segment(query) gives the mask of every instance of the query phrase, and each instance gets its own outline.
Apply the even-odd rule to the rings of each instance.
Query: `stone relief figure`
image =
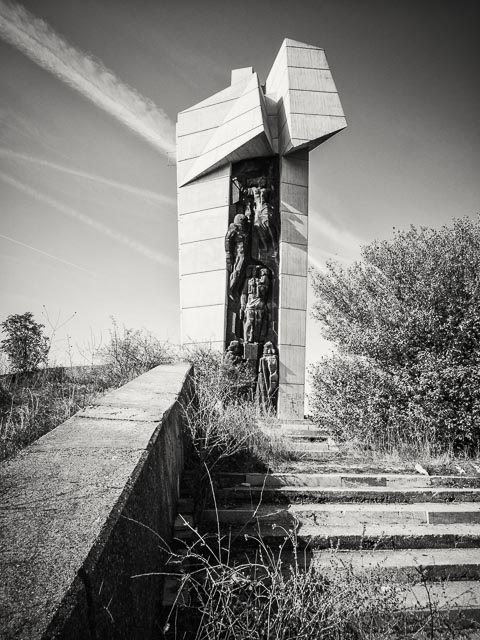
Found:
[[[224,363],[233,367],[237,366],[243,362],[242,355],[242,348],[241,344],[238,340],[234,340],[230,342],[230,343],[224,356]]]
[[[259,362],[259,367],[257,387],[257,395],[259,403],[263,410],[268,411],[274,408],[275,398],[278,386],[279,377],[278,376],[278,361],[273,344],[270,342],[266,342],[263,350],[263,354]]]
[[[242,213],[236,213],[233,223],[229,227],[225,239],[225,247],[227,262],[227,268],[230,273],[229,280],[229,297],[234,299],[239,287],[244,268],[249,255],[249,223],[246,215]]]
[[[240,318],[243,322],[244,336],[245,343],[257,343],[266,335],[268,327],[268,310],[267,305],[270,282],[270,277],[269,270],[255,265],[249,265],[247,269],[245,282],[242,290],[241,297]]]
[[[245,203],[245,212],[250,218],[258,243],[259,256],[275,257],[277,250],[277,235],[274,222],[274,212],[273,199],[274,193],[273,186],[269,180],[264,176],[257,179],[251,179],[247,180],[247,186],[241,190]]]

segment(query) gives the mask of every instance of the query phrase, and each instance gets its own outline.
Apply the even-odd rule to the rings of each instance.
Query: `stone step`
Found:
[[[475,548],[480,547],[480,527],[474,524],[404,525],[395,525],[385,524],[333,526],[326,527],[313,524],[297,524],[293,518],[289,526],[259,521],[254,524],[234,525],[228,528],[229,537],[239,550],[259,547],[259,537],[263,545],[278,549],[279,545],[285,544],[286,550],[295,546],[301,549],[335,549],[339,550],[378,549],[390,549]]]
[[[480,622],[480,583],[476,581],[447,581],[445,582],[435,582],[427,584],[421,584],[409,585],[404,591],[404,596],[402,600],[402,604],[405,609],[420,610],[441,610],[452,611],[453,614],[463,613],[465,618],[464,622],[473,621]]]
[[[437,525],[450,524],[480,524],[480,502],[434,503],[433,502],[404,504],[398,503],[377,504],[373,503],[335,503],[304,505],[292,505],[288,510],[291,516],[298,518],[300,522],[313,522],[321,526],[351,525],[362,524],[390,524],[394,525],[413,524]]]
[[[288,450],[297,453],[309,453],[313,452],[318,453],[322,452],[325,453],[331,452],[338,453],[339,449],[335,442],[331,438],[320,440],[297,439],[287,438],[285,441]]]
[[[338,448],[336,443],[334,439],[331,435],[327,434],[311,434],[289,434],[285,436],[286,442],[301,443],[316,443],[325,442],[331,446],[335,446]]]
[[[320,572],[327,575],[333,572],[337,573],[341,571],[352,572],[357,575],[365,572],[380,571],[388,575],[392,581],[408,581],[412,583],[424,581],[457,580],[480,580],[480,549],[471,549],[454,548],[450,549],[422,549],[414,550],[408,549],[392,550],[356,551],[314,550],[311,562]],[[480,581],[477,588],[480,590]]]
[[[320,461],[332,460],[336,458],[340,455],[340,451],[334,446],[328,445],[324,447],[319,445],[312,445],[308,447],[302,444],[301,443],[298,447],[296,443],[292,443],[287,446],[289,452],[297,459],[303,461]]]
[[[480,477],[450,476],[427,476],[419,474],[381,474],[315,473],[220,473],[215,478],[218,484],[223,487],[238,485],[249,485],[253,487],[264,486],[270,488],[276,488],[289,486],[308,487],[341,488],[369,486],[374,487],[408,488],[419,487],[445,487],[468,488],[480,488]]]
[[[312,463],[301,461],[287,461],[276,463],[276,473],[337,474],[375,475],[384,474],[397,474],[401,475],[418,473],[415,469],[415,465],[410,463],[394,463],[390,464],[385,462],[369,461],[361,461],[357,459],[347,458],[343,454],[330,460],[319,461]]]
[[[362,502],[396,503],[439,502],[480,502],[480,488],[434,487],[408,487],[398,488],[377,486],[348,488],[338,487],[284,486],[277,488],[254,486],[236,486],[220,489],[217,494],[217,501],[220,506],[232,504],[247,503],[255,506],[262,503],[285,504],[291,503]]]
[[[413,503],[409,504],[393,503],[380,504],[372,503],[352,503],[296,504],[283,508],[273,505],[262,505],[257,509],[248,508],[208,509],[204,512],[204,521],[208,523],[217,522],[224,524],[237,524],[260,520],[264,522],[274,522],[285,527],[298,520],[300,524],[312,523],[325,528],[335,526],[383,524],[396,525],[414,524],[435,526],[445,524],[480,524],[480,503],[458,502],[456,503]]]
[[[292,429],[290,428],[262,428],[263,433],[274,438],[286,438],[294,440],[296,439],[317,440],[334,440],[332,433],[330,431],[321,429],[297,428]]]

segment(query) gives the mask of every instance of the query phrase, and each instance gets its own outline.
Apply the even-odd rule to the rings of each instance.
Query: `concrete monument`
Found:
[[[302,419],[304,414],[305,356],[308,232],[308,172],[309,152],[346,126],[344,114],[323,49],[296,41],[285,39],[263,86],[252,67],[233,70],[229,87],[178,114],[177,129],[177,165],[182,341],[186,346],[195,343],[210,344],[224,352],[230,344],[230,355],[247,361],[258,376],[257,390],[262,405],[276,411],[281,419]]]

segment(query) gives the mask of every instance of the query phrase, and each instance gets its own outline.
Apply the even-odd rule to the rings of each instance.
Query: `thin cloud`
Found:
[[[125,183],[123,183],[85,172],[81,170],[71,168],[43,159],[34,156],[9,149],[0,147],[0,155],[11,159],[23,161],[34,164],[80,178],[123,191],[134,196],[151,200],[163,204],[172,205],[176,202],[174,198],[167,196],[145,189],[141,189]]]
[[[346,250],[357,255],[363,240],[350,232],[335,225],[317,213],[313,211],[309,215],[309,223],[312,231],[322,235],[322,236],[330,241],[330,245],[335,247],[341,247]]]
[[[308,266],[313,267],[319,271],[323,272],[327,269],[325,269],[325,265],[320,262],[317,258],[309,253],[308,258]]]
[[[0,0],[0,37],[21,51],[37,64],[51,73],[90,100],[96,105],[113,116],[156,148],[166,154],[173,151],[175,147],[174,126],[167,114],[150,100],[142,96],[135,90],[124,83],[100,62],[87,54],[75,48],[59,35],[44,21],[34,16],[21,5],[6,1]]]
[[[163,254],[156,252],[151,249],[120,232],[107,226],[100,222],[62,203],[55,200],[46,194],[0,171],[0,180],[31,196],[37,200],[46,204],[60,212],[96,230],[104,235],[121,243],[153,261],[169,267],[173,268],[177,265],[173,260]]]
[[[96,276],[93,272],[81,266],[39,249],[30,245],[17,240],[6,235],[0,234],[0,238],[2,238],[8,241],[38,253],[49,258],[79,270],[93,276]]]

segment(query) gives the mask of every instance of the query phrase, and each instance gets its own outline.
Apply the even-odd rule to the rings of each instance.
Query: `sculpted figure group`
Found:
[[[254,178],[241,176],[233,179],[233,203],[236,213],[226,233],[225,242],[226,259],[228,272],[228,295],[231,301],[232,329],[236,339],[232,340],[225,355],[225,363],[234,366],[244,362],[243,353],[254,373],[257,395],[260,405],[265,409],[273,406],[278,384],[278,362],[274,344],[271,342],[272,330],[272,315],[271,310],[272,290],[278,257],[278,242],[279,230],[275,214],[274,185],[268,174]],[[247,345],[252,345],[247,354]]]
[[[263,353],[259,361],[257,382],[256,383],[256,393],[258,404],[261,410],[266,413],[273,409],[275,405],[279,379],[278,372],[278,361],[274,345],[268,340],[263,347]],[[224,356],[224,362],[228,367],[233,368],[246,363],[242,356],[242,345],[238,340],[231,341]]]
[[[270,275],[268,269],[257,265],[250,265],[247,269],[245,282],[242,290],[240,312],[240,318],[243,322],[244,331],[243,336],[245,342],[253,343],[262,341],[266,336],[268,325],[268,296],[270,284]]]

